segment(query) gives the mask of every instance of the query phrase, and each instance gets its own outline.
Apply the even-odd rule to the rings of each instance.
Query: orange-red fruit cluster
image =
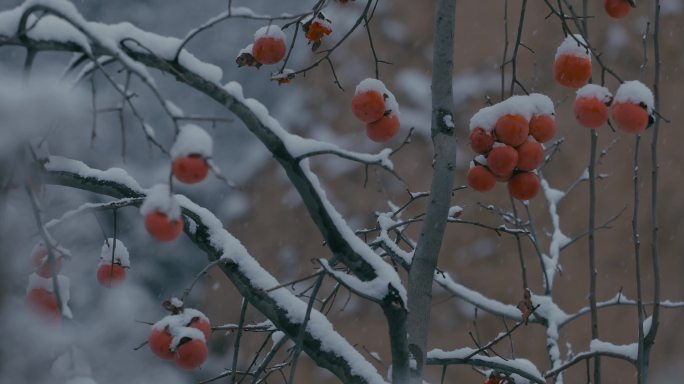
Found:
[[[168,326],[162,330],[153,327],[148,338],[148,343],[152,352],[158,357],[165,360],[173,360],[179,367],[190,370],[197,368],[202,365],[208,356],[208,349],[204,340],[199,339],[183,338],[177,347],[173,351],[171,346],[173,338]],[[200,330],[204,335],[206,341],[211,334],[211,328],[208,320],[200,317],[196,317],[184,326]]]
[[[606,12],[610,17],[614,18],[619,19],[623,18],[628,15],[632,7],[628,0],[604,0],[604,8]]]
[[[358,119],[366,124],[366,134],[372,141],[379,142],[384,142],[389,140],[395,136],[399,131],[400,127],[400,121],[397,115],[391,111],[388,112],[385,102],[386,96],[375,90],[370,90],[364,92],[356,93],[352,99],[352,112]]]
[[[179,157],[173,160],[172,167],[173,175],[180,181],[187,184],[193,184],[198,183],[204,180],[208,174],[209,167],[205,159],[200,154],[191,154],[191,155]]]
[[[475,159],[475,163],[468,172],[467,176],[468,186],[479,192],[487,192],[494,188],[496,181],[508,182],[509,193],[514,197],[523,200],[527,200],[535,196],[539,189],[539,180],[533,172],[542,162],[544,158],[544,150],[540,142],[545,142],[551,140],[555,133],[556,127],[554,119],[550,116],[538,115],[533,116],[529,123],[522,115],[508,114],[499,118],[495,125],[494,132],[490,133],[481,128],[476,128],[471,131],[470,138],[470,144],[473,151],[486,157],[486,164],[482,164]]]
[[[119,264],[103,263],[98,267],[96,276],[98,282],[101,286],[109,288],[119,286],[125,279],[126,272],[123,266]]]
[[[567,54],[559,56],[556,60],[554,66],[554,77],[557,82],[565,87],[574,88],[579,88],[586,84],[591,77],[592,67],[591,62],[588,58]]]
[[[149,234],[156,239],[163,242],[169,242],[178,238],[183,230],[183,222],[181,218],[170,220],[166,214],[157,210],[147,214],[145,217],[144,225]]]

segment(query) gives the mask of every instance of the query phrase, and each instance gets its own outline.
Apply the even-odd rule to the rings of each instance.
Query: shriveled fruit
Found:
[[[151,351],[158,357],[165,360],[173,360],[175,357],[174,353],[170,351],[170,346],[173,338],[171,334],[165,329],[157,329],[153,327],[148,338],[148,343]]]
[[[477,153],[486,155],[492,149],[494,142],[494,138],[492,134],[487,132],[481,128],[476,128],[470,132],[470,145],[473,151]]]
[[[204,334],[205,338],[205,340],[208,340],[211,335],[212,332],[210,322],[205,318],[200,317],[196,317],[194,318],[193,318],[188,326],[199,330]]]
[[[567,54],[559,56],[555,61],[554,68],[554,79],[560,84],[566,87],[573,88],[577,88],[581,87],[587,83],[591,76],[592,68],[591,62],[588,58]]]
[[[48,278],[53,276],[52,267],[48,261],[48,250],[44,247],[40,246],[35,249],[31,257],[32,261],[32,265],[36,274],[44,278]],[[61,258],[55,257],[54,264],[54,275],[58,274],[61,270],[62,266]]]
[[[487,192],[494,188],[496,181],[496,177],[490,170],[485,167],[481,165],[476,165],[470,168],[467,175],[467,181],[469,186],[475,190],[479,192]]]
[[[555,135],[556,129],[556,125],[555,121],[551,116],[547,115],[536,115],[531,118],[529,126],[529,132],[538,142],[543,143],[550,141]]]
[[[506,145],[496,145],[490,152],[487,158],[487,163],[490,170],[496,175],[502,176],[510,174],[516,166],[518,161],[518,152],[513,147]]]
[[[513,176],[508,182],[508,189],[511,196],[521,201],[533,199],[539,191],[540,187],[540,182],[538,177],[536,174],[529,172],[522,172]]]
[[[544,158],[544,151],[542,145],[534,139],[530,139],[516,148],[518,155],[517,169],[524,171],[531,171],[537,168],[542,162]]]
[[[385,116],[374,122],[366,124],[366,134],[372,141],[379,142],[384,142],[389,140],[396,135],[400,127],[400,121],[396,115],[391,115]]]
[[[308,26],[306,31],[305,36],[309,41],[320,41],[324,37],[332,33],[332,29],[329,22],[325,20],[317,19],[311,22]]]
[[[180,367],[189,370],[197,368],[204,363],[208,356],[208,350],[205,342],[195,339],[181,344],[177,349],[175,359],[176,364]]]
[[[500,117],[497,121],[495,127],[496,138],[503,143],[512,146],[517,146],[525,142],[529,134],[529,123],[523,116],[519,115],[508,114]]]
[[[628,102],[615,102],[612,107],[612,111],[611,115],[612,119],[616,124],[618,128],[628,133],[637,134],[643,132],[649,124],[649,118],[647,110],[640,105]]]
[[[27,294],[26,298],[29,305],[48,320],[59,323],[61,319],[57,299],[55,294],[43,288],[32,288]]]
[[[368,123],[374,122],[382,118],[386,110],[384,98],[382,94],[373,90],[368,91],[355,94],[352,99],[352,111],[357,118],[363,122]]]
[[[169,220],[168,216],[164,213],[157,210],[149,213],[145,216],[145,227],[150,235],[159,241],[166,242],[173,241],[179,237],[183,229],[183,222],[181,218],[172,220]]]
[[[573,107],[576,120],[583,126],[589,128],[598,128],[604,125],[608,119],[608,106],[602,101],[595,97],[580,97],[575,100]]]
[[[604,8],[606,12],[610,17],[618,19],[623,18],[628,15],[632,7],[628,0],[604,0]]]
[[[253,44],[252,51],[252,55],[260,64],[274,64],[280,62],[285,57],[286,47],[284,40],[277,37],[264,36],[256,39]]]
[[[173,160],[172,169],[173,175],[180,181],[187,184],[193,184],[198,183],[205,179],[209,171],[209,167],[205,159],[200,154],[191,154],[191,155],[179,157]]]
[[[104,287],[114,287],[120,285],[124,281],[126,273],[125,269],[121,265],[117,264],[103,263],[97,268],[97,279],[100,285]]]

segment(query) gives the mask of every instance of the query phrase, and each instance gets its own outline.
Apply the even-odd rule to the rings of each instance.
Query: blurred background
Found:
[[[24,302],[31,250],[39,238],[23,188],[10,189],[2,216],[0,287],[0,382],[59,383],[87,375],[98,383],[184,383],[213,377],[231,365],[234,333],[215,332],[210,339],[210,361],[190,374],[154,357],[147,348],[132,350],[148,338],[149,324],[166,315],[160,302],[181,292],[206,265],[206,257],[184,237],[170,245],[152,241],[143,228],[140,214],[133,208],[118,210],[118,237],[128,246],[132,265],[125,285],[112,291],[100,288],[94,279],[103,235],[92,215],[65,222],[52,233],[74,256],[61,272],[71,279],[71,306],[76,320],[57,331],[26,311]],[[407,187],[413,192],[429,190],[432,153],[429,137],[433,2],[379,2],[370,27],[378,57],[393,64],[380,66],[380,77],[401,103],[401,134],[386,145],[397,147],[413,127],[413,140],[392,158],[403,182],[371,166],[366,186],[363,166],[330,156],[311,160],[330,198],[355,230],[375,226],[375,214],[407,201]],[[316,266],[309,260],[330,255],[297,194],[268,152],[237,120],[200,124],[214,136],[214,160],[235,187],[229,187],[215,178],[191,187],[176,184],[178,192],[209,208],[272,274],[284,283],[312,274]],[[168,178],[168,159],[147,144],[138,124],[128,110],[125,116],[125,151],[117,113],[98,113],[96,139],[92,140],[90,81],[53,86],[72,55],[63,53],[39,53],[27,87],[20,82],[24,50],[0,46],[0,108],[3,118],[0,141],[7,144],[21,135],[46,139],[52,154],[79,159],[94,168],[122,167],[147,188]],[[237,68],[233,60],[263,22],[238,19],[224,22],[196,37],[186,48],[196,56],[223,69],[223,82],[240,81],[246,97],[258,98],[288,131],[355,150],[374,152],[384,147],[367,139],[363,127],[350,112],[350,101],[356,83],[375,74],[366,32],[360,28],[331,56],[342,90],[325,64],[281,87],[268,79],[275,67]],[[684,300],[681,182],[684,151],[680,150],[682,113],[679,93],[684,80],[680,67],[684,61],[684,0],[663,0],[660,32],[662,55],[661,114],[672,122],[661,124],[659,151],[660,167],[660,256],[664,299]],[[501,70],[506,30],[504,2],[461,2],[457,4],[454,81],[454,108],[459,147],[456,186],[463,185],[472,152],[468,146],[468,120],[481,107],[501,99]],[[565,191],[582,173],[589,161],[589,132],[575,123],[571,108],[575,93],[554,83],[551,69],[555,51],[563,36],[561,26],[542,1],[530,3],[525,16],[517,75],[528,91],[545,93],[555,101],[559,137],[565,140],[544,173],[552,187]],[[597,169],[607,176],[597,184],[598,223],[628,209],[608,229],[597,232],[598,300],[607,300],[620,291],[635,299],[635,267],[631,227],[634,137],[603,127],[599,134],[599,148],[612,147]],[[460,283],[501,302],[516,305],[523,297],[515,238],[463,224],[452,224],[447,230],[438,265]],[[591,2],[588,36],[604,62],[623,77],[653,84],[653,2],[643,1],[622,21],[607,18],[600,2]],[[144,30],[180,38],[193,28],[225,9],[225,1],[207,0],[200,5],[159,0],[106,2],[81,0],[74,3],[86,19],[107,23],[130,22]],[[446,350],[473,345],[471,333],[485,342],[512,325],[481,311],[435,287],[429,345]],[[333,324],[385,375],[390,361],[386,328],[379,308],[341,290],[329,315]],[[652,383],[680,383],[684,372],[684,335],[679,331],[684,309],[664,309],[651,361]],[[562,274],[556,277],[554,300],[568,314],[588,305],[588,242],[582,238],[561,253]],[[238,322],[241,298],[220,271],[212,269],[190,295],[186,305],[205,311],[215,325]],[[646,298],[652,297],[653,274],[650,259],[650,129],[643,136],[640,154],[642,273]],[[166,97],[188,114],[232,119],[219,105],[156,71],[151,71]],[[529,324],[514,333],[511,341],[497,346],[498,354],[531,359],[543,371],[548,369],[544,327]],[[452,202],[463,208],[462,218],[498,226],[501,219],[482,209],[478,203],[511,209],[504,184],[485,194],[459,189]],[[636,308],[622,306],[601,310],[599,317],[600,338],[619,345],[637,340]],[[582,183],[558,206],[563,232],[572,238],[586,231],[588,220],[588,184]],[[102,197],[62,187],[46,187],[41,196],[46,220],[87,202],[108,201]],[[172,124],[139,81],[134,81],[135,102],[164,145],[171,146]],[[325,11],[335,31],[323,41],[323,49],[333,44],[352,26],[366,2],[358,1],[345,4],[332,3]],[[591,334],[587,315],[561,330],[561,355],[587,350]],[[298,1],[234,1],[233,6],[248,6],[261,14],[302,13],[312,5]],[[550,224],[546,202],[541,195],[529,203],[544,251],[548,251]],[[603,359],[605,383],[636,382],[635,370],[623,361]],[[297,383],[334,383],[338,380],[303,357],[297,373]],[[535,251],[525,241],[523,249],[532,291],[542,294],[542,279]],[[239,367],[244,370],[268,335],[249,333],[243,340]],[[116,106],[121,99],[101,75],[96,77],[98,109]],[[302,39],[297,41],[289,68],[300,69],[317,58]],[[445,381],[482,382],[481,376],[468,367],[449,367]],[[509,0],[507,16],[508,38],[514,42],[522,0]],[[586,367],[582,363],[566,372],[566,383],[586,382]],[[97,214],[110,237],[114,229],[111,211]],[[3,167],[15,162],[14,151],[0,149]],[[419,215],[425,207],[417,202],[403,217]],[[250,307],[247,322],[259,322],[265,319]],[[1,0],[2,11],[16,7],[21,1]],[[439,381],[440,368],[429,369],[429,382]],[[614,92],[619,84],[608,76],[606,86]],[[297,293],[309,287],[306,282],[291,286]],[[121,84],[125,78],[112,67],[110,71]],[[506,67],[506,96],[511,66]],[[321,296],[329,294],[333,284],[327,284]],[[416,239],[420,227],[407,231]]]

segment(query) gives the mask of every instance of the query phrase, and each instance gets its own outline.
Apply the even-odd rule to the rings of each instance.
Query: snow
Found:
[[[469,347],[465,347],[454,350],[446,351],[439,349],[433,349],[426,354],[428,359],[450,360],[448,359],[461,360],[466,359],[484,363],[492,363],[500,366],[504,366],[510,369],[514,372],[522,373],[530,377],[534,378],[540,382],[546,382],[538,368],[529,360],[520,358],[512,359],[507,359],[497,356],[487,356],[483,354],[478,354],[472,355],[479,350]],[[516,380],[515,383],[524,383],[529,381],[521,377],[522,380]]]
[[[645,104],[649,115],[653,113],[654,107],[654,98],[653,94],[649,88],[641,82],[637,80],[633,80],[631,81],[627,81],[621,84],[616,93],[615,98],[615,102],[626,102],[638,104]]]
[[[451,208],[450,206],[448,213],[448,217],[453,217],[458,215],[462,213],[463,212],[463,208],[460,206],[452,206]]]
[[[612,95],[610,91],[605,87],[595,84],[588,84],[576,90],[576,100],[583,97],[590,98],[594,98],[605,103],[609,103],[612,99]]]
[[[157,184],[148,190],[146,198],[140,207],[140,213],[144,216],[155,211],[159,211],[167,215],[169,220],[173,220],[178,219],[181,215],[181,210],[177,200],[170,192],[168,185],[164,184]]]
[[[508,98],[499,103],[482,108],[470,118],[469,128],[471,132],[477,128],[481,128],[490,134],[495,128],[496,123],[499,118],[506,115],[520,115],[529,121],[534,115],[545,115],[554,116],[554,105],[552,101],[548,96],[542,94],[535,93],[528,95],[515,95]]]
[[[60,17],[49,15],[42,18],[28,33],[28,37],[40,40],[48,40],[78,44],[87,52],[91,52],[91,44],[98,44],[108,50],[127,67],[136,72],[148,85],[153,86],[155,81],[148,75],[145,66],[131,59],[119,48],[123,40],[132,39],[138,43],[128,40],[124,43],[128,49],[142,53],[151,53],[167,60],[172,60],[181,44],[181,40],[144,31],[127,22],[109,25],[96,22],[88,22],[83,18],[73,4],[65,0],[27,0],[21,5],[11,10],[0,13],[0,34],[11,36],[16,33],[20,18],[24,11],[36,4],[55,11]],[[203,62],[185,50],[182,50],[178,58],[180,64],[212,83],[219,84],[222,77],[222,70],[217,66]]]
[[[202,128],[194,124],[187,124],[181,127],[174,143],[170,150],[170,156],[174,159],[191,155],[201,155],[204,159],[212,156],[213,141],[210,135]]]
[[[366,78],[360,82],[357,86],[355,90],[355,94],[358,94],[373,91],[388,97],[385,98],[385,109],[393,112],[391,113],[397,116],[400,116],[399,106],[394,95],[388,90],[382,81],[376,79],[370,78]]]
[[[520,321],[522,318],[520,310],[515,306],[501,303],[501,302],[488,298],[476,291],[469,289],[453,280],[448,273],[444,273],[436,272],[434,276],[434,281],[436,282],[451,294],[481,309],[493,314],[502,315],[515,320]]]
[[[182,117],[185,115],[184,114],[183,110],[170,100],[165,100],[165,104],[166,108],[171,114],[174,117]]]
[[[625,345],[618,345],[596,339],[593,339],[590,343],[590,351],[595,352],[606,353],[616,355],[623,356],[636,362],[638,351],[638,343],[634,343]]]
[[[454,125],[453,119],[451,114],[445,114],[443,118],[443,123],[449,128],[455,128],[455,123]]]
[[[45,169],[49,171],[61,171],[74,173],[84,178],[91,178],[99,180],[106,180],[123,185],[135,191],[140,191],[144,189],[124,170],[120,168],[110,168],[104,171],[90,168],[84,163],[80,161],[57,156],[50,156],[49,160],[45,165]]]
[[[253,43],[250,43],[250,44],[243,48],[239,50],[237,57],[241,56],[243,54],[247,54],[252,55],[253,49]]]
[[[575,56],[585,58],[591,61],[591,53],[587,46],[586,42],[583,37],[579,34],[572,35],[568,35],[560,45],[557,50],[555,57],[556,61],[560,56],[567,55]]]
[[[278,39],[285,40],[286,36],[279,26],[273,24],[266,26],[262,27],[257,30],[254,35],[254,39],[256,40],[263,37],[273,38]]]
[[[553,230],[549,247],[549,255],[542,254],[542,259],[544,267],[544,272],[546,279],[544,280],[545,288],[548,290],[552,289],[556,272],[559,268],[560,256],[560,251],[562,247],[572,240],[564,234],[560,227],[560,218],[557,211],[557,205],[564,196],[564,192],[551,188],[546,179],[542,177],[540,179],[542,190],[548,203],[549,214],[552,222]]]
[[[112,257],[112,251],[110,245],[114,243],[114,238],[110,238],[102,245],[100,257],[101,263],[105,263],[110,264],[113,260],[115,264],[119,264],[123,267],[130,267],[130,260],[128,251],[124,244],[120,239],[116,239],[116,245],[114,248],[114,254]]]

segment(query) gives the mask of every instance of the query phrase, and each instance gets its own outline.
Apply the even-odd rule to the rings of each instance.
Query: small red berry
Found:
[[[389,140],[396,135],[400,127],[400,121],[396,115],[391,114],[391,115],[382,117],[377,121],[366,124],[366,134],[372,141],[379,142],[384,142]]]
[[[189,370],[194,369],[202,365],[208,356],[208,350],[206,344],[201,340],[194,339],[181,344],[177,349],[175,359],[176,364],[180,367]]]
[[[148,339],[148,343],[151,351],[157,356],[162,359],[167,360],[173,360],[175,357],[174,353],[170,351],[170,346],[173,339],[171,335],[166,329],[160,330],[153,327],[151,331]]]
[[[538,176],[530,172],[522,172],[513,176],[508,182],[508,189],[511,196],[521,201],[533,199],[539,191],[540,187],[540,182]]]
[[[470,168],[467,175],[467,181],[469,186],[475,190],[479,192],[487,192],[493,189],[496,183],[496,177],[490,170],[485,167],[481,165],[477,165]]]
[[[97,270],[97,279],[100,285],[107,288],[114,287],[120,285],[124,281],[126,273],[125,269],[119,264],[101,263]]]
[[[503,143],[514,147],[524,143],[529,134],[529,122],[522,116],[509,114],[501,117],[497,120],[495,127],[495,132],[498,140]]]
[[[166,214],[157,210],[153,212],[149,213],[145,216],[145,227],[152,237],[160,241],[165,242],[173,241],[179,237],[183,229],[183,222],[182,218],[171,220],[169,220]]]
[[[494,142],[494,138],[492,134],[487,132],[481,128],[476,128],[470,132],[470,145],[473,151],[480,154],[486,155],[492,149]]]
[[[194,184],[203,181],[206,177],[209,171],[209,167],[205,159],[200,154],[191,154],[191,155],[179,157],[173,160],[172,169],[173,175],[180,181],[187,184]]]

